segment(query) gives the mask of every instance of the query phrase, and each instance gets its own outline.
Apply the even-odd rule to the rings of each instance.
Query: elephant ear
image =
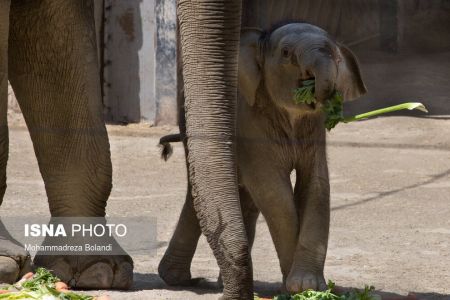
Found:
[[[260,41],[263,31],[257,28],[243,28],[241,32],[241,36],[239,60],[239,70],[238,74],[239,90],[240,95],[244,97],[247,102],[250,106],[254,106],[256,99],[256,91],[262,79],[262,56],[261,52]]]
[[[340,55],[339,62],[337,83],[336,84],[337,90],[342,92],[345,100],[347,101],[355,99],[365,94],[367,90],[363,81],[357,59],[350,49],[343,45],[339,45]]]

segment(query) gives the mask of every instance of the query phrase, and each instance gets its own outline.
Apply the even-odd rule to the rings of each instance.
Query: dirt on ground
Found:
[[[450,299],[450,119],[446,117],[420,118],[386,117],[357,123],[339,125],[330,133],[328,150],[331,184],[331,202],[332,210],[330,240],[325,270],[325,277],[334,281],[338,286],[363,288],[365,284],[374,285],[381,295],[395,297],[414,293],[417,299]],[[114,171],[112,193],[107,206],[107,214],[113,216],[154,216],[157,220],[158,244],[156,255],[148,254],[133,257],[135,262],[134,286],[131,291],[106,291],[114,299],[217,299],[221,293],[215,281],[219,270],[205,239],[201,239],[192,266],[192,276],[206,278],[198,286],[187,289],[168,288],[157,275],[157,267],[173,231],[184,200],[186,189],[186,175],[182,145],[175,145],[173,157],[167,162],[161,161],[158,140],[161,135],[177,131],[175,127],[153,128],[143,125],[128,126],[108,126]],[[29,135],[21,122],[16,122],[10,133],[10,158],[8,166],[8,189],[1,209],[3,214],[20,215],[25,208],[37,215],[49,215],[43,181],[40,176]],[[259,218],[253,256],[255,289],[258,293],[268,296],[278,293],[281,279],[278,261],[264,218]],[[103,294],[93,290],[91,294]]]

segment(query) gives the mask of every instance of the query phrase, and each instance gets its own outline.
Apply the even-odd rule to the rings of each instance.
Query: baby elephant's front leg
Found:
[[[309,289],[320,290],[325,290],[327,287],[323,273],[328,243],[330,216],[330,202],[329,197],[330,191],[328,173],[325,150],[322,151],[315,151],[314,158],[308,161],[308,166],[303,165],[301,171],[297,173],[297,180],[294,195],[298,210],[300,226],[299,235],[291,269],[286,282],[286,287],[289,292],[297,292]]]

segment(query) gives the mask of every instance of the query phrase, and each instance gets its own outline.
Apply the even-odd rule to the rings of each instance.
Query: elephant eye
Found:
[[[285,58],[289,58],[290,56],[290,49],[287,47],[283,47],[281,51],[282,56]]]

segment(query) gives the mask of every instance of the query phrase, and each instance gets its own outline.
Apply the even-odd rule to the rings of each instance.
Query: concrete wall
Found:
[[[155,77],[156,85],[156,109],[155,124],[177,124],[177,104],[176,100],[177,94],[177,47],[176,8],[176,0],[156,0],[156,21],[157,25],[156,40],[156,72]]]
[[[149,0],[143,1],[139,0],[105,0],[104,25],[103,73],[104,82],[103,89],[106,121],[124,123],[146,121],[151,122],[155,117],[156,104],[155,99],[155,33],[156,29],[155,14],[155,0]]]
[[[19,113],[21,112],[13,91],[10,85],[8,83],[8,109],[14,112],[15,113]]]
[[[118,0],[105,0],[104,20],[103,77],[104,82],[103,89],[106,121],[116,123],[145,122],[158,125],[176,123],[176,0],[130,0],[126,1]]]

